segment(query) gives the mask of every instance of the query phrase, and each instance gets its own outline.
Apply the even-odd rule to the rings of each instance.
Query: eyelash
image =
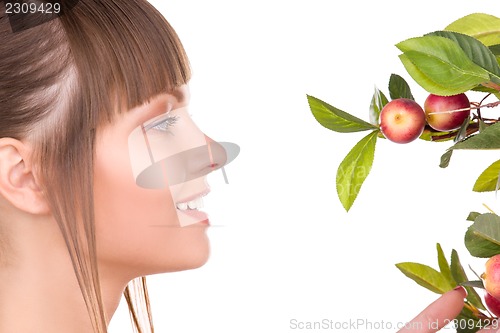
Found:
[[[145,126],[145,130],[148,131],[152,129],[161,131],[166,132],[168,132],[171,127],[175,125],[175,124],[178,120],[178,116],[169,116],[165,118],[158,120],[149,124]]]

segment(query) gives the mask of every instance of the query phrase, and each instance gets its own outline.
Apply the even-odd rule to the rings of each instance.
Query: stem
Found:
[[[477,115],[472,116],[472,120],[478,119],[489,124],[493,124],[499,122],[500,118],[496,119],[482,118],[480,111],[481,108],[491,108],[495,107],[500,106],[500,100],[495,102],[490,103],[483,105],[481,105],[484,101],[490,94],[483,98],[480,103],[475,102],[471,102],[471,106],[468,108],[447,111],[441,113],[451,113],[470,110],[477,110]],[[431,136],[431,141],[439,141],[452,138],[456,136],[457,132],[458,131],[454,131],[443,135],[435,136]],[[468,126],[466,133],[466,137],[471,135],[479,130],[479,123],[473,123]],[[428,114],[433,114],[432,112]]]
[[[484,203],[483,202],[483,206],[492,213],[496,215],[497,215],[489,206]]]
[[[491,97],[491,93],[488,93],[479,103],[480,106],[490,95]]]
[[[490,108],[492,108],[500,105],[500,101],[496,101],[496,102],[489,103],[484,105],[482,105],[475,107],[471,107],[471,111],[473,109],[479,109],[483,107]],[[484,99],[483,100],[484,102]]]
[[[500,91],[500,85],[494,83],[490,81],[490,82],[483,83],[480,85],[484,85],[482,86],[489,88],[499,91]]]
[[[464,302],[464,307],[467,308],[472,312],[475,317],[481,320],[491,320],[495,318],[497,318],[492,314],[487,309],[487,311],[490,316],[486,315],[480,311],[473,305],[469,302],[468,301]]]
[[[443,135],[433,136],[431,136],[431,140],[434,141],[439,141],[448,139],[453,138],[457,135],[457,131],[454,131]],[[466,137],[467,137],[476,132],[479,130],[479,125],[478,123],[474,123],[469,125],[466,131]]]
[[[479,110],[482,108],[491,108],[496,107],[500,105],[500,100],[495,102],[494,102],[483,105],[481,105],[477,103],[471,103],[471,106],[465,108],[450,110],[446,111],[434,112],[429,113],[429,115],[436,114],[453,113],[458,112],[475,110]]]

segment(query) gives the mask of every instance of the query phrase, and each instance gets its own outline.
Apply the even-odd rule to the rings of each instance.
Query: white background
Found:
[[[225,185],[219,172],[212,179],[212,191],[205,205],[214,226],[209,232],[212,248],[211,260],[201,269],[150,277],[150,289],[157,332],[193,333],[198,332],[297,332],[290,325],[290,320],[307,321],[331,320],[342,323],[361,319],[383,327],[407,321],[437,297],[405,277],[393,264],[405,261],[421,262],[437,268],[435,245],[440,241],[448,257],[453,247],[459,251],[463,262],[482,272],[484,260],[471,258],[463,245],[463,236],[468,224],[464,220],[470,210],[484,211],[483,202],[500,212],[495,194],[474,194],[471,189],[475,179],[484,168],[497,159],[498,152],[456,152],[448,169],[439,169],[439,158],[449,144],[416,142],[403,146],[379,139],[372,171],[351,211],[347,214],[338,201],[335,186],[336,169],[349,150],[365,133],[341,134],[328,131],[315,121],[306,102],[307,93],[366,120],[374,85],[388,94],[387,86],[390,73],[398,73],[408,80],[418,101],[423,104],[426,94],[406,73],[398,58],[399,50],[393,45],[405,39],[443,28],[454,20],[473,12],[484,12],[500,16],[497,1],[423,1],[403,3],[399,1],[281,1],[277,0],[227,1],[153,0],[153,4],[162,12],[178,33],[189,55],[193,69],[191,110],[195,120],[207,134],[217,140],[236,142],[241,148],[241,155],[226,168],[230,185]],[[127,311],[122,306],[112,320],[111,333],[131,332]]]

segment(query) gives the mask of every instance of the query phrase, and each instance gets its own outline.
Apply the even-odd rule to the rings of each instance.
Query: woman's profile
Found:
[[[188,112],[190,68],[184,49],[173,28],[147,1],[84,0],[61,2],[59,15],[47,17],[45,2],[35,1],[34,12],[14,13],[16,6],[0,3],[0,174],[0,332],[104,332],[123,294],[127,300],[134,324],[139,332],[153,331],[144,275],[196,268],[206,263],[209,250],[206,215],[198,209],[209,189],[204,176],[221,162],[211,150],[206,158],[192,157],[201,152],[209,140],[192,121]],[[147,148],[152,159],[155,155],[164,160],[166,151],[180,158],[161,164],[168,169],[168,177],[153,180],[166,182],[153,190],[138,180],[138,176],[156,161],[143,158]],[[197,176],[176,175],[182,167]],[[138,129],[143,135],[140,142],[131,137]],[[189,158],[197,163],[181,164]],[[193,151],[189,157],[183,151]]]

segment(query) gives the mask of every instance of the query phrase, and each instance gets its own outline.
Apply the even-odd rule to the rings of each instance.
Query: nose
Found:
[[[166,161],[168,167],[169,165],[171,171],[173,163],[177,165],[183,164],[184,172],[180,172],[176,175],[169,176],[169,184],[174,185],[184,181],[188,181],[205,176],[214,171],[222,168],[236,158],[239,153],[239,147],[234,144],[226,142],[217,142],[204,134],[205,144],[179,153],[172,157],[172,160]]]
[[[141,187],[153,189],[159,189],[179,184],[208,175],[209,173],[224,167],[232,161],[238,156],[240,149],[236,144],[228,142],[217,142],[205,135],[205,144],[185,150],[156,162],[142,172],[137,178],[137,182]]]
[[[226,151],[222,145],[213,140],[209,137],[205,135],[205,145],[197,148],[199,148],[199,152],[194,152],[194,166],[193,170],[195,170],[194,174],[198,173],[203,176],[213,171],[218,169],[226,164],[228,155]]]

